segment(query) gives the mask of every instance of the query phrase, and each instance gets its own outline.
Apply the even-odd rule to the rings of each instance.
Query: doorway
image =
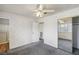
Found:
[[[9,49],[9,20],[8,19],[0,18],[0,53],[3,53],[8,51]]]

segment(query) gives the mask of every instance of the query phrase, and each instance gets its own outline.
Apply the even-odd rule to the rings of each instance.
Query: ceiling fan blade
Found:
[[[38,10],[43,10],[43,5],[41,4],[39,4]]]
[[[38,12],[39,10],[43,10],[43,5],[39,4],[37,5],[37,9],[33,10],[34,12]]]
[[[43,10],[43,12],[55,12],[55,10]]]

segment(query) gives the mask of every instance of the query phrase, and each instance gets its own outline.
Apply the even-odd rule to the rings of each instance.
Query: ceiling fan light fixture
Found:
[[[43,17],[44,15],[42,12],[39,17]]]
[[[36,17],[43,17],[43,13],[39,11],[40,12],[35,13]]]
[[[39,11],[38,13],[37,11],[36,16],[39,17],[41,13]]]
[[[48,13],[50,12],[54,12],[56,10],[52,10],[46,9],[45,10],[44,5],[39,4],[38,6],[37,4],[37,9],[34,10],[36,17],[42,17]]]

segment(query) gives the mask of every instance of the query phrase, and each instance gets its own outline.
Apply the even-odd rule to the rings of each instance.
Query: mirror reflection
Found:
[[[68,52],[72,52],[72,18],[66,18],[62,19],[59,19],[58,22],[58,47],[63,50]]]

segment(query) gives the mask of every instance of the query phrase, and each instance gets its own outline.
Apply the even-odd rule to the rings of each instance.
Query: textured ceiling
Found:
[[[30,17],[31,18],[36,18],[36,16],[34,14],[33,10],[35,10],[37,5],[35,4],[1,4],[0,7],[0,11],[4,11],[18,14]],[[79,5],[77,4],[43,4],[45,9],[52,9],[50,10],[54,9],[56,11],[53,13],[49,13],[46,15],[45,16],[51,15],[55,13],[56,13],[67,10],[79,7]]]

